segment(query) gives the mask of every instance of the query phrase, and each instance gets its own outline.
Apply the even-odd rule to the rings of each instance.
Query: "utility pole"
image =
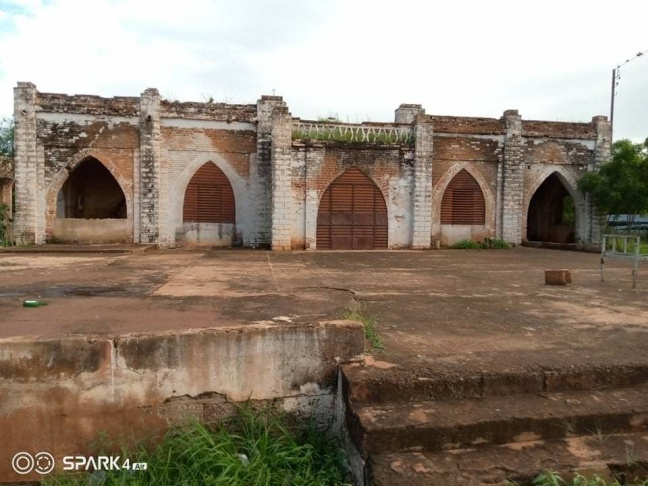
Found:
[[[638,52],[634,57],[633,57],[618,65],[612,71],[611,95],[610,110],[610,126],[613,131],[614,117],[614,112],[616,91],[620,78],[620,68],[625,65],[648,53],[648,50]]]

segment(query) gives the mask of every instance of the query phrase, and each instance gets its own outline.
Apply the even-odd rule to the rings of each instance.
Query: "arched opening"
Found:
[[[481,189],[478,183],[472,175],[466,170],[462,169],[454,177],[447,186],[442,199],[441,206],[441,225],[485,225],[485,200]]]
[[[86,158],[70,172],[65,182],[57,194],[56,203],[56,217],[53,221],[51,238],[53,242],[68,243],[121,243],[132,242],[132,226],[127,216],[127,203],[124,191],[110,171],[97,159],[91,156]]]
[[[373,181],[358,169],[354,167],[349,169],[337,178],[328,186],[321,199],[318,211],[317,224],[317,249],[345,250],[357,250],[388,249],[388,223],[386,202],[380,190]]]
[[[211,162],[207,162],[197,170],[186,188],[183,207],[183,223],[223,223],[234,224],[236,219],[235,200],[232,187],[227,177],[221,169]]]
[[[575,206],[574,201],[567,189],[555,172],[554,172],[539,186],[532,198],[529,205],[527,220],[527,240],[532,241],[563,243],[575,243]]]
[[[57,218],[88,219],[127,219],[127,208],[125,195],[115,178],[107,168],[99,161],[92,157],[88,157],[73,170],[59,192],[57,198]]]

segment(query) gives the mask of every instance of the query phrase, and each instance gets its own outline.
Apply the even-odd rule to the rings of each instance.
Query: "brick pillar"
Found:
[[[520,243],[522,239],[522,226],[526,216],[523,212],[524,187],[523,182],[523,159],[522,120],[517,110],[505,110],[503,118],[506,128],[502,165],[502,199],[500,220],[501,224],[501,236],[505,241],[513,243]]]
[[[596,126],[597,137],[594,154],[594,159],[592,164],[588,165],[588,171],[599,169],[600,165],[611,160],[612,127],[606,116],[596,116],[592,118],[592,123]],[[584,237],[587,243],[597,244],[601,242],[602,230],[605,225],[604,216],[600,212],[589,195],[585,194],[586,204],[586,217],[587,227]]]
[[[425,117],[424,112],[420,112],[416,117],[415,130],[415,151],[412,217],[412,249],[423,249],[430,248],[431,238],[432,165],[433,147],[433,122]]]
[[[19,82],[14,90],[15,149],[15,190],[16,212],[14,216],[14,236],[17,243],[22,244],[45,244],[44,221],[44,197],[43,193],[44,179],[44,167],[39,163],[37,150],[36,95],[36,86],[28,82]]]
[[[250,243],[252,247],[266,247],[271,245],[272,221],[272,158],[271,151],[272,145],[271,140],[273,108],[286,106],[281,96],[264,96],[257,103],[257,153],[253,159],[250,174],[251,191],[256,204],[254,228],[253,232],[250,236]]]
[[[273,250],[291,250],[291,243],[293,216],[292,171],[292,117],[287,107],[275,107],[273,112],[271,137],[272,141],[271,155],[272,165],[272,235],[271,246]]]
[[[425,111],[420,104],[401,104],[398,109],[395,110],[395,123],[403,123],[410,124],[414,122],[419,114],[423,113],[424,115]]]
[[[161,219],[160,210],[160,187],[161,179],[160,164],[161,160],[160,145],[160,107],[161,97],[156,89],[150,88],[143,92],[140,99],[140,121],[139,125],[140,133],[139,182],[138,193],[135,198],[139,200],[139,231],[135,230],[139,236],[138,243],[161,243],[160,224]]]

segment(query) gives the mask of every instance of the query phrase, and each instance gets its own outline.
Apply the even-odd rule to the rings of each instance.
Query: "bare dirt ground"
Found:
[[[640,267],[637,289],[632,289],[629,262],[608,260],[605,283],[600,281],[598,254],[519,247],[511,250],[471,250],[364,252],[299,252],[167,250],[132,253],[0,253],[0,337],[70,334],[111,334],[232,325],[275,319],[300,323],[337,318],[355,299],[361,302],[366,312],[377,319],[377,328],[386,348],[370,360],[378,366],[473,368],[508,368],[532,364],[554,366],[575,363],[619,363],[644,360],[648,346],[648,265]],[[573,284],[562,287],[544,286],[544,269],[571,269]],[[45,308],[22,308],[24,298],[47,301]]]

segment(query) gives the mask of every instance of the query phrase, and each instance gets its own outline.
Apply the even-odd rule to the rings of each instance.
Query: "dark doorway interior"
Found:
[[[73,170],[59,193],[57,200],[57,218],[96,219],[126,219],[127,213],[125,195],[116,180],[107,168],[95,158],[89,157]]]
[[[540,186],[532,198],[529,206],[527,222],[527,240],[532,241],[563,243],[575,243],[575,219],[573,199],[555,172],[547,178]]]

